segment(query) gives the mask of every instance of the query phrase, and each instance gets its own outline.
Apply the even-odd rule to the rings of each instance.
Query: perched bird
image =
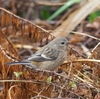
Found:
[[[67,50],[67,46],[69,43],[69,42],[66,38],[62,37],[58,37],[56,38],[50,42],[46,45],[44,46],[34,54],[27,59],[23,61],[19,62],[10,62],[6,64],[9,65],[16,65],[20,64],[29,65],[33,67],[34,68],[42,69],[43,70],[48,70],[52,71],[54,70],[64,62],[66,58]]]

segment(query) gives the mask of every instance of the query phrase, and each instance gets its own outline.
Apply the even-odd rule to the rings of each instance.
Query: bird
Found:
[[[46,45],[42,47],[34,54],[30,56],[30,57],[25,60],[18,62],[8,62],[7,64],[8,66],[21,64],[26,65],[28,65],[34,68],[44,70],[48,70],[53,71],[61,65],[66,59],[67,49],[68,45],[70,42],[64,37],[56,37],[55,39],[50,42]]]

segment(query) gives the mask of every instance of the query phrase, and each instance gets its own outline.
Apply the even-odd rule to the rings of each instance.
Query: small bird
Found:
[[[9,65],[17,65],[19,64],[28,65],[34,68],[36,68],[44,70],[48,70],[52,71],[56,69],[58,67],[65,61],[67,52],[67,47],[69,43],[69,42],[66,38],[62,37],[58,37],[56,38],[50,42],[46,45],[44,46],[34,54],[32,55],[27,59],[23,61],[19,62],[10,62],[6,64]]]

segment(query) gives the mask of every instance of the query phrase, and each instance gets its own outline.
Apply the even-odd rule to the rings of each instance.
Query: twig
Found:
[[[68,31],[76,34],[84,35],[82,36],[88,36],[89,37],[100,41],[100,39],[96,37],[92,36],[88,34],[78,32],[70,31]]]
[[[76,59],[78,60],[73,60],[72,63],[77,62],[96,62],[100,63],[100,60],[92,59]],[[65,61],[64,64],[69,63],[71,62],[69,61]]]
[[[100,45],[100,41],[93,49],[91,52],[95,52],[93,51]]]
[[[13,87],[12,85],[8,91],[8,93],[9,99],[13,99],[11,97],[11,89],[15,87],[18,87],[18,85],[13,85]]]

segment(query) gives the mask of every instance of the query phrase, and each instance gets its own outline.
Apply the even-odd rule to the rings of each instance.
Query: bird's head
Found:
[[[49,43],[53,48],[61,49],[62,50],[66,50],[68,44],[70,43],[66,38],[62,37],[58,37],[56,38]]]

